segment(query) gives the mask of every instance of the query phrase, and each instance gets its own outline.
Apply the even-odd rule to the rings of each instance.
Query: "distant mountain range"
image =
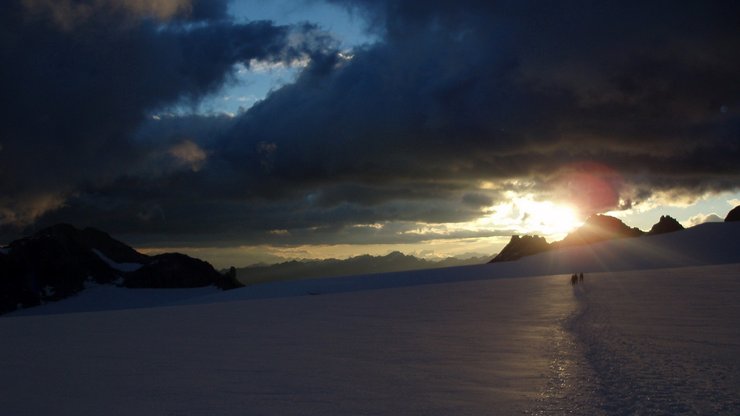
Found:
[[[474,257],[462,259],[452,257],[437,261],[422,259],[396,251],[384,256],[378,256],[364,255],[343,259],[305,260],[296,260],[270,265],[255,265],[236,269],[237,279],[245,285],[274,281],[324,277],[330,277],[403,271],[412,270],[451,267],[485,263],[489,257]]]
[[[512,236],[510,241],[504,248],[490,263],[513,261],[528,256],[552,250],[596,243],[613,239],[626,238],[664,234],[683,230],[684,228],[678,221],[667,215],[661,216],[658,223],[654,224],[647,233],[637,228],[631,228],[615,217],[597,214],[588,218],[583,226],[569,234],[561,241],[549,243],[542,237],[534,235]],[[740,221],[740,205],[729,212],[725,220],[727,222]]]
[[[35,306],[45,302],[59,300],[78,293],[91,283],[112,284],[132,288],[173,288],[198,287],[214,285],[223,289],[228,289],[241,286],[236,280],[234,271],[224,274],[217,272],[209,263],[178,253],[168,253],[152,256],[144,255],[102,231],[93,228],[79,229],[67,224],[59,224],[39,231],[31,236],[17,240],[0,250],[0,314],[22,307]]]

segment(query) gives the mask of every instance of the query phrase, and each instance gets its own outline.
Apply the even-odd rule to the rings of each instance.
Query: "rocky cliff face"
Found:
[[[517,260],[519,258],[535,254],[546,251],[550,249],[550,244],[546,241],[544,237],[536,236],[530,236],[526,235],[521,237],[516,235],[512,236],[510,241],[498,255],[488,263]]]
[[[504,261],[510,261],[549,250],[572,246],[591,244],[617,238],[623,238],[638,237],[644,235],[655,235],[683,230],[685,228],[673,218],[667,215],[661,216],[659,222],[654,225],[649,232],[645,233],[637,228],[631,228],[618,219],[610,216],[602,215],[594,215],[586,220],[583,226],[567,235],[563,240],[548,244],[543,237],[533,236],[513,236],[510,242],[504,248],[490,263]],[[734,210],[740,218],[740,206]],[[732,211],[727,218],[731,218]]]
[[[589,244],[616,238],[635,237],[644,234],[641,230],[629,227],[617,218],[603,215],[595,215],[586,220],[583,226],[566,236],[563,240],[549,244],[544,237],[534,236],[512,236],[511,240],[504,248],[490,263],[516,260],[523,257],[554,249],[571,246]]]
[[[562,240],[553,244],[554,248],[591,244],[598,242],[617,238],[636,237],[645,234],[637,228],[631,228],[618,219],[610,216],[602,215],[593,215],[587,219],[583,226],[568,235]]]
[[[148,257],[101,231],[91,228],[81,230],[67,224],[60,224],[42,230],[31,236],[13,242],[7,247],[0,249],[0,313],[11,311],[19,307],[35,306],[43,302],[59,300],[79,292],[89,283],[108,284],[114,283],[122,286],[158,288],[195,287],[214,285],[226,289],[240,286],[235,278],[217,272],[206,262],[176,253]]]
[[[729,222],[740,221],[740,206],[738,206],[734,208],[726,215],[725,222]]]
[[[178,253],[167,253],[159,255],[152,256],[146,264],[136,270],[126,274],[123,285],[130,288],[166,288],[189,287],[199,287],[212,285],[223,286],[224,276],[218,272],[207,262]]]
[[[663,215],[665,216],[661,216],[658,223],[654,224],[648,233],[648,235],[655,235],[673,232],[683,230],[684,228],[677,220],[667,215]]]

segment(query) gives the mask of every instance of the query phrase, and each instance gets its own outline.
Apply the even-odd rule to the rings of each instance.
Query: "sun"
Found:
[[[565,237],[568,233],[581,226],[583,222],[575,208],[567,203],[538,199],[534,194],[518,194],[509,192],[506,201],[489,207],[485,209],[485,215],[479,218],[474,223],[457,224],[458,227],[470,228],[478,230],[489,229],[505,230],[521,235],[537,235],[546,237],[550,241],[556,241]]]
[[[552,238],[561,238],[582,224],[575,210],[567,204],[557,203],[550,201],[538,201],[531,198],[519,198],[513,202],[518,208],[521,218],[519,226],[523,234],[536,234],[548,236]]]
[[[536,235],[544,237],[550,242],[561,240],[569,233],[582,225],[583,221],[579,218],[578,211],[570,204],[538,199],[534,194],[519,194],[509,191],[505,196],[505,200],[482,209],[481,216],[471,221],[450,223],[417,223],[417,226],[402,233],[406,235],[441,237],[447,235],[469,235],[473,237],[462,237],[474,240],[476,234],[481,233],[493,232],[493,234],[483,238],[489,238],[498,239],[502,236],[521,235]]]

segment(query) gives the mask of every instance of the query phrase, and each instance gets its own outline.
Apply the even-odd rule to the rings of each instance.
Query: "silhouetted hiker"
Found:
[[[576,285],[578,281],[578,276],[575,274],[574,273],[571,277],[571,283],[572,285]]]
[[[584,274],[581,272],[578,277],[579,282],[583,282],[584,278]]]

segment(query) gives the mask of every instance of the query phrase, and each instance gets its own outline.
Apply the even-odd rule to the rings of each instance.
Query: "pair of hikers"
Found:
[[[583,282],[584,276],[582,272],[579,274],[572,274],[571,279],[571,284],[574,285],[575,285],[580,282]]]

